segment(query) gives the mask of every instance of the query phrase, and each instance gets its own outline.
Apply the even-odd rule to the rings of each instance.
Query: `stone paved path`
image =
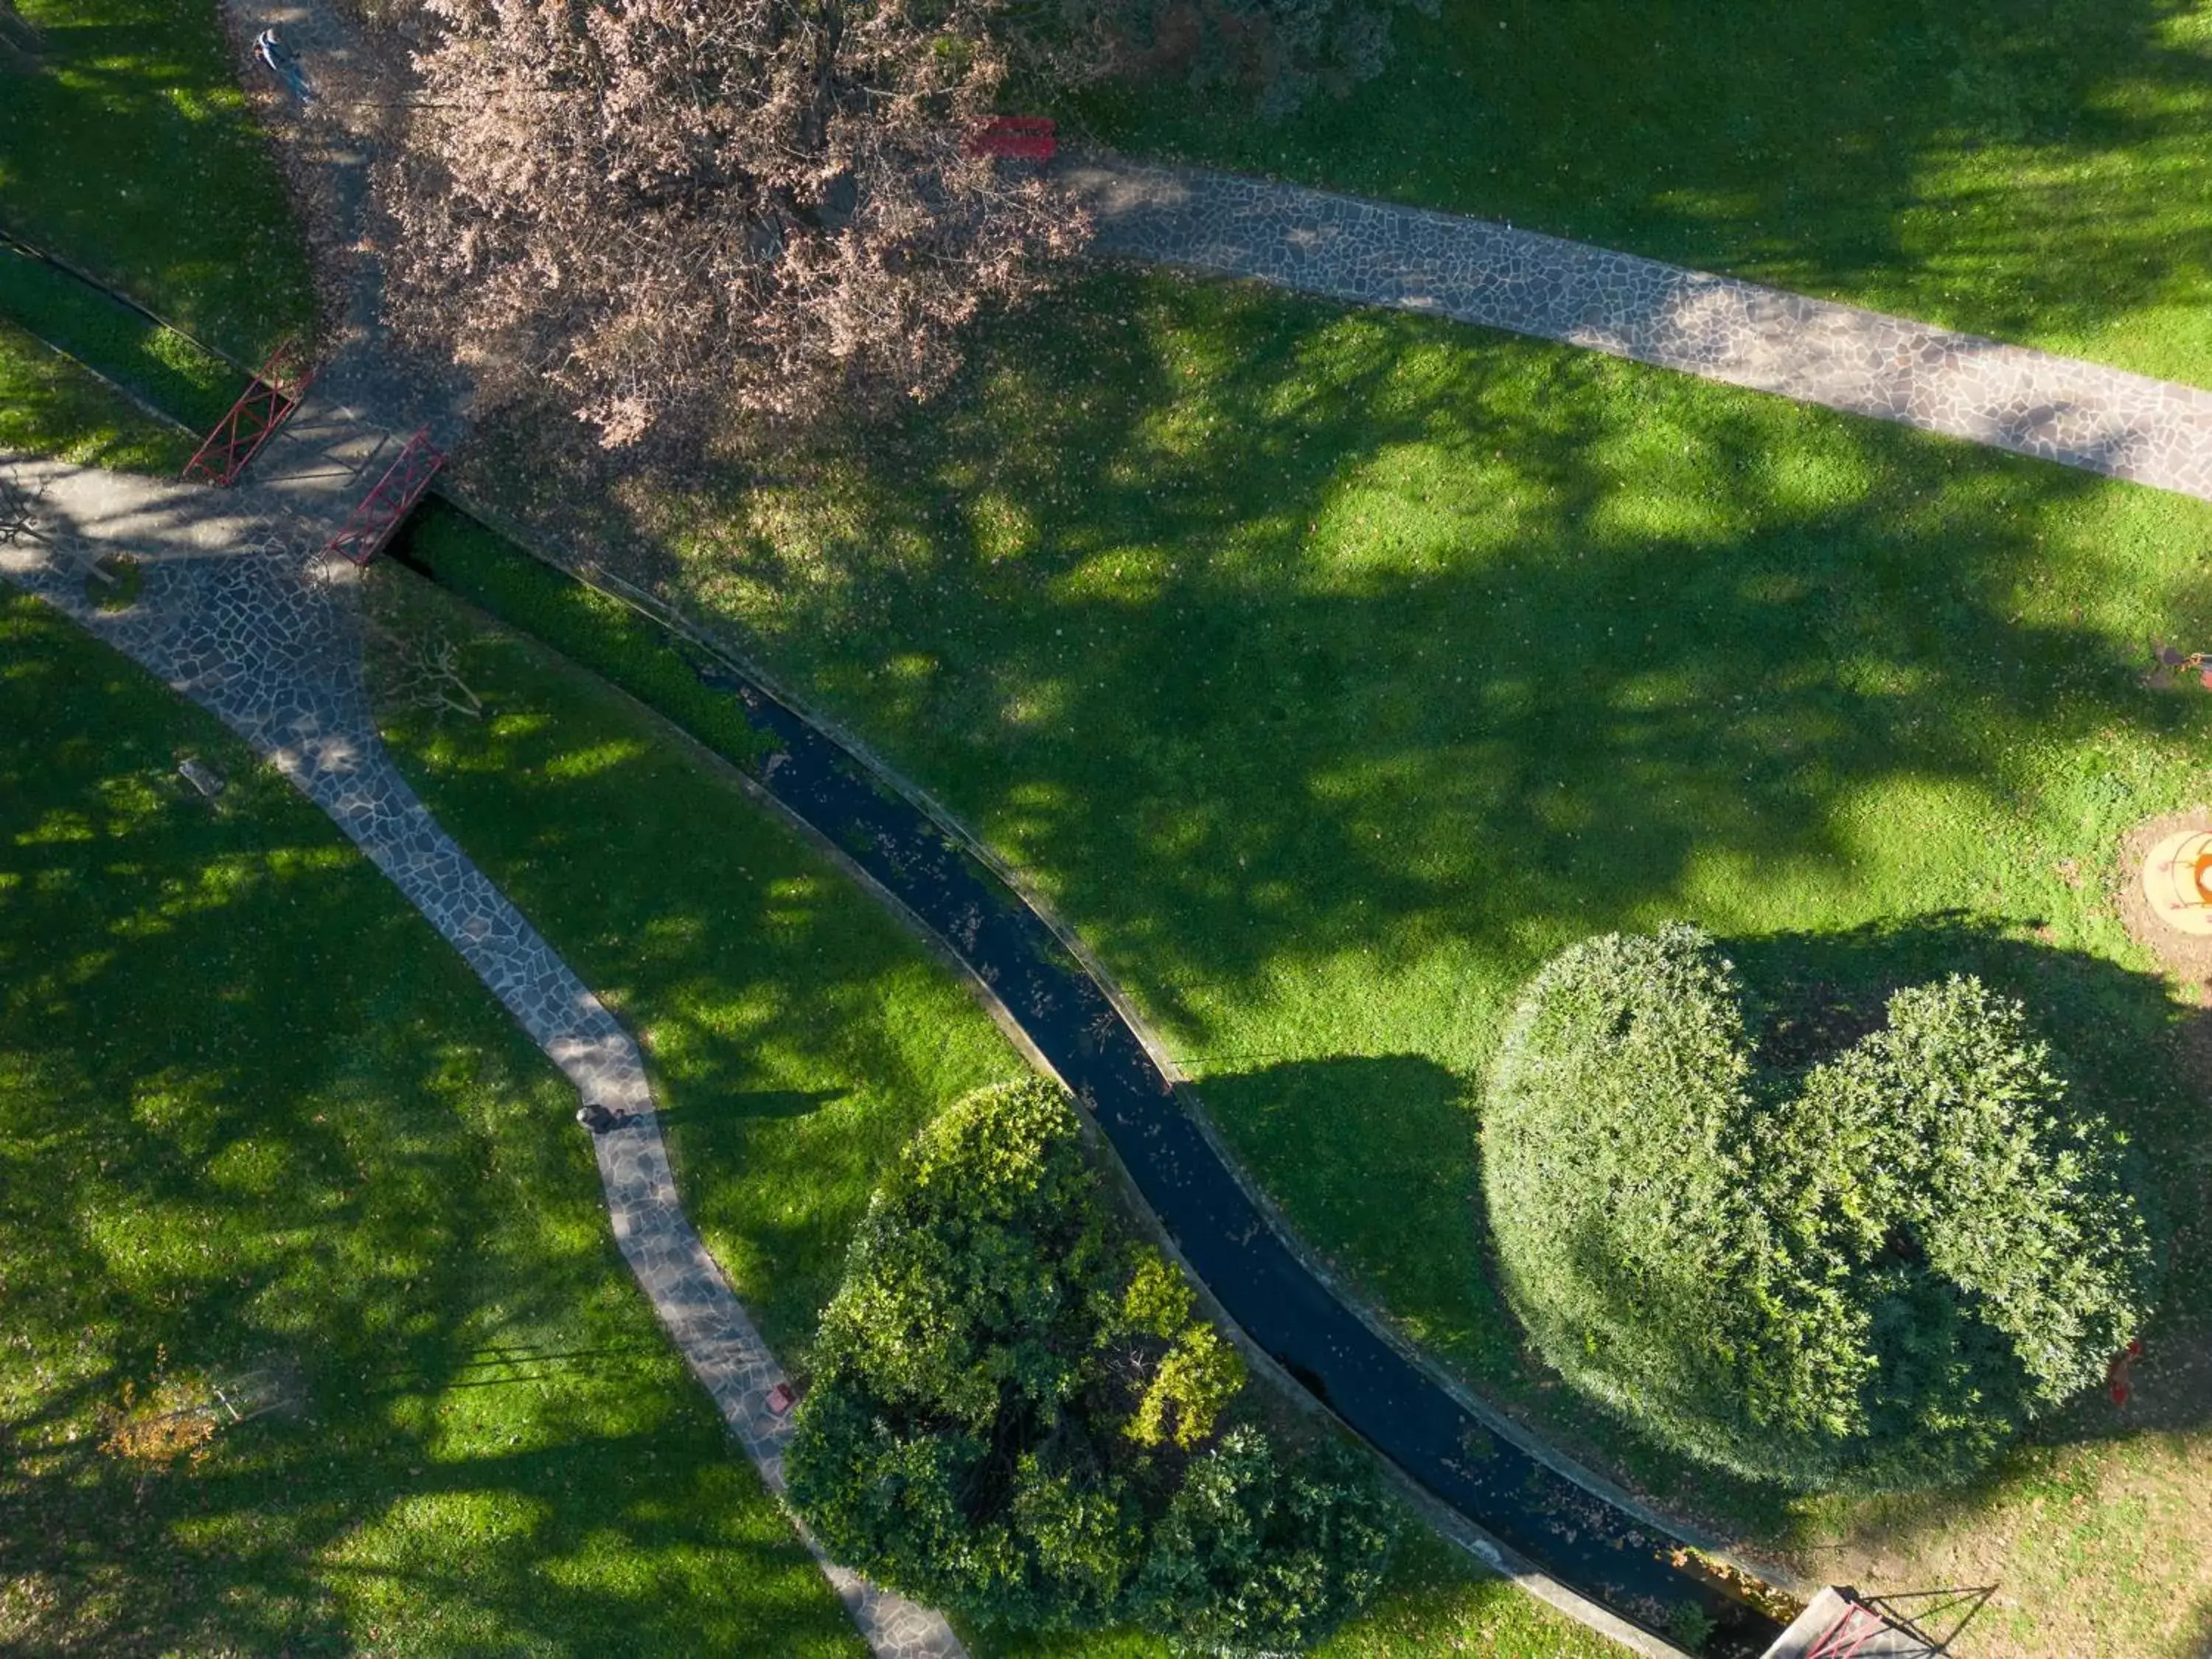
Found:
[[[787,1380],[681,1208],[638,1050],[617,1021],[438,825],[392,765],[375,732],[365,690],[353,567],[311,557],[420,428],[448,449],[465,434],[471,389],[458,372],[397,350],[381,317],[382,268],[368,245],[368,174],[385,106],[361,100],[368,53],[350,21],[325,0],[222,0],[239,41],[276,26],[326,94],[312,117],[273,121],[326,259],[342,263],[345,308],[303,405],[256,457],[244,486],[222,492],[34,461],[17,463],[17,476],[45,483],[58,546],[0,548],[0,574],[31,589],[225,720],[337,822],[457,950],[589,1102],[618,1114],[620,1126],[593,1139],[616,1239],[657,1313],[772,1492],[781,1497],[789,1424],[767,1409],[769,1392]],[[964,1649],[943,1617],[870,1584],[828,1559],[802,1527],[799,1531],[878,1659],[964,1659]],[[131,550],[149,566],[140,599],[128,611],[102,614],[86,603],[81,567],[94,551]]]
[[[282,492],[221,492],[40,461],[0,459],[20,481],[46,486],[44,541],[0,546],[0,576],[38,595],[224,720],[331,817],[460,954],[580,1092],[619,1115],[618,1125],[593,1140],[617,1243],[663,1322],[772,1491],[780,1494],[789,1422],[768,1410],[767,1395],[786,1378],[680,1206],[638,1049],[617,1021],[437,823],[398,771],[376,734],[364,682],[356,568],[312,556],[325,531],[318,522],[283,513]],[[959,1659],[963,1648],[940,1616],[880,1590],[829,1561],[806,1540],[879,1659]],[[146,563],[142,594],[128,610],[103,614],[88,602],[81,563],[92,551],[131,550]]]
[[[1358,303],[1425,313],[1608,353],[1862,416],[1881,418],[2179,493],[2212,499],[2212,392],[1479,220],[1338,196],[1267,180],[1101,158],[1080,158],[1061,173],[1097,216],[1097,252],[1238,276]]]

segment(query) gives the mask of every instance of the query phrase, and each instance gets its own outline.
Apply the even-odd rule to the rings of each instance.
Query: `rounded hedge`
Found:
[[[1075,1109],[1057,1085],[1034,1079],[971,1094],[921,1132],[877,1191],[815,1345],[813,1383],[798,1408],[785,1468],[791,1499],[829,1553],[881,1583],[991,1627],[1079,1632],[1130,1624],[1166,1637],[1181,1650],[1220,1655],[1300,1650],[1357,1612],[1380,1584],[1395,1536],[1395,1516],[1359,1463],[1322,1446],[1285,1456],[1241,1398],[1246,1372],[1173,1264],[1127,1234],[1084,1148]]]
[[[1958,1480],[1987,1461],[2021,1426],[2097,1382],[2149,1312],[2155,1250],[2122,1173],[2121,1139],[2100,1116],[2072,1104],[2019,1006],[1961,976],[1893,994],[1886,1027],[1798,1075],[1769,1074],[1756,1064],[1741,984],[1705,934],[1678,925],[1653,936],[1606,935],[1570,947],[1528,984],[1513,1014],[1488,1086],[1482,1130],[1486,1196],[1505,1292],[1540,1355],[1576,1388],[1679,1450],[1747,1476],[1804,1487],[1909,1488]]]

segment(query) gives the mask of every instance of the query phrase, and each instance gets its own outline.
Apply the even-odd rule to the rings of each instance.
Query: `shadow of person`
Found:
[[[730,1120],[801,1117],[844,1099],[851,1091],[840,1088],[807,1090],[761,1090],[737,1091],[707,1102],[696,1101],[684,1106],[662,1106],[656,1115],[662,1121],[690,1121],[704,1119]]]

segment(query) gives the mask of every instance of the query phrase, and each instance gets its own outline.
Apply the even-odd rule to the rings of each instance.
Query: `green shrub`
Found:
[[[2148,1315],[2154,1262],[2150,1237],[2121,1176],[2119,1138],[2099,1116],[2073,1106],[2020,1007],[1966,977],[1897,993],[1885,1027],[1800,1077],[1764,1074],[1753,1062],[1742,986],[1702,933],[1673,926],[1654,938],[1611,935],[1571,946],[1523,992],[1492,1073],[1484,1120],[1485,1185],[1504,1288],[1539,1352],[1577,1388],[1675,1448],[1745,1474],[1802,1486],[1915,1486],[1958,1479],[1986,1462],[2021,1425],[2092,1384]]]
[[[1172,1634],[1188,1649],[1212,1655],[1295,1650],[1364,1604],[1378,1587],[1393,1540],[1390,1515],[1356,1468],[1343,1457],[1316,1458],[1309,1471],[1285,1471],[1265,1437],[1251,1428],[1233,1429],[1193,1466],[1159,1526],[1131,1601],[1139,1623]]]
[[[1030,1629],[1087,1630],[1133,1622],[1213,1652],[1304,1644],[1355,1610],[1377,1582],[1391,1538],[1389,1514],[1358,1473],[1320,1462],[1285,1469],[1262,1432],[1249,1425],[1219,1429],[1245,1379],[1240,1360],[1194,1310],[1190,1286],[1165,1259],[1127,1239],[1108,1210],[1070,1104],[1053,1085],[1034,1080],[974,1095],[922,1132],[875,1197],[817,1342],[815,1381],[799,1407],[786,1467],[792,1500],[830,1552],[882,1583],[983,1623]]]

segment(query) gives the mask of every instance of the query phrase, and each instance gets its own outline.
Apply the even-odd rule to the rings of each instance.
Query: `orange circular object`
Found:
[[[2192,829],[2171,835],[2148,852],[2142,872],[2142,889],[2151,914],[2162,926],[2189,935],[2212,936],[2212,832]]]

